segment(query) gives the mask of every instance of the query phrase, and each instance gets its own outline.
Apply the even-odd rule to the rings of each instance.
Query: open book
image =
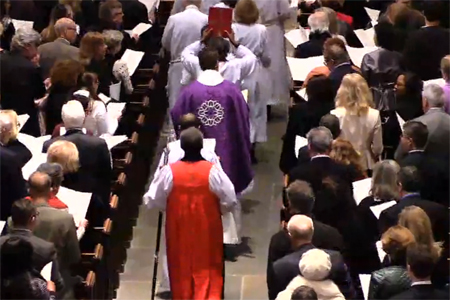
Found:
[[[295,154],[297,158],[298,156],[298,154],[300,149],[308,144],[308,142],[306,138],[300,136],[296,136],[295,145]]]
[[[32,21],[28,21],[22,20],[12,19],[12,22],[16,31],[19,29],[33,29],[33,26],[34,22]]]
[[[104,139],[107,145],[109,150],[128,139],[126,135],[110,136],[112,135],[102,135],[101,138]]]
[[[120,82],[110,85],[109,90],[111,99],[117,100],[118,101],[120,100],[121,86],[121,82]]]
[[[353,193],[354,199],[357,205],[359,205],[361,201],[365,198],[369,196],[371,188],[372,183],[371,178],[367,178],[365,179],[353,182]]]
[[[85,219],[86,215],[91,199],[92,193],[85,193],[72,190],[64,187],[60,187],[57,196],[58,200],[59,199],[68,206],[69,213],[72,214],[76,225]]]
[[[129,74],[131,76],[133,75],[140,63],[145,53],[143,52],[127,49],[122,56],[120,60],[126,63],[128,68]],[[112,95],[110,96],[114,98]]]
[[[303,43],[308,41],[309,39],[310,30],[300,27],[299,29],[295,29],[288,32],[284,35],[287,40],[291,43],[294,48]]]
[[[315,57],[312,57],[304,59],[293,58],[291,57],[286,57],[292,77],[294,81],[305,81],[309,73],[315,68],[323,65],[324,60],[323,56],[319,56]]]
[[[141,35],[152,27],[152,25],[151,24],[143,23],[139,23],[134,29],[130,30],[125,30],[128,34],[133,35],[135,34],[139,36]]]
[[[34,173],[40,165],[47,162],[47,153],[35,153],[37,154],[33,154],[32,158],[23,166],[21,170],[22,171],[23,179],[28,180],[32,173]]]
[[[17,136],[18,141],[25,145],[32,154],[33,155],[41,153],[43,148],[43,144],[51,138],[51,136],[49,135],[38,137],[34,137],[26,134],[20,133]]]
[[[379,219],[380,216],[383,211],[396,204],[398,202],[394,201],[389,201],[375,206],[371,206],[370,209],[376,218]]]
[[[378,23],[378,19],[381,11],[373,9],[366,7],[365,8],[365,9],[371,20],[372,25],[374,26]]]
[[[24,114],[22,115],[18,115],[18,117],[17,117],[19,125],[18,126],[19,131],[21,131],[21,130],[25,124],[28,120],[29,119],[29,115],[28,114]]]
[[[376,48],[378,47],[373,47],[355,48],[347,46],[347,50],[352,61],[356,66],[360,68],[362,63],[363,58],[365,54],[372,52],[378,49]]]
[[[120,103],[114,102],[112,102],[107,105],[107,107],[108,115],[113,119],[117,120],[118,119],[122,116],[123,109],[125,108],[126,103],[124,102],[118,102]]]
[[[52,262],[49,262],[48,264],[44,266],[40,273],[43,278],[47,281],[51,281]]]
[[[371,28],[366,30],[362,29],[359,29],[354,31],[357,36],[365,48],[366,47],[376,47],[375,40],[375,31],[373,27]]]

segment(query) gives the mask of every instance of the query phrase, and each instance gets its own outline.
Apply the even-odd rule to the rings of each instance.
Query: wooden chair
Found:
[[[80,299],[85,300],[92,300],[96,299],[95,290],[96,276],[95,272],[91,271],[87,274],[85,281],[83,282],[85,286],[84,294],[82,298]]]

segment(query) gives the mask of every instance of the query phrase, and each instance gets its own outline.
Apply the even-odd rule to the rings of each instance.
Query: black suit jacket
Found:
[[[448,290],[440,290],[436,289],[431,285],[415,285],[410,288],[410,289],[391,298],[390,299],[406,300],[407,299],[424,299],[422,300],[429,299],[449,299],[449,295]]]
[[[299,263],[303,254],[312,249],[317,248],[312,244],[307,244],[302,246],[296,251],[278,260],[274,264],[274,278],[273,287],[270,294],[275,295],[284,290],[293,279],[300,274]],[[331,264],[331,270],[328,279],[332,280],[339,288],[346,298],[350,298],[352,293],[352,286],[350,278],[349,279],[347,268],[341,255],[339,252],[330,250],[323,250],[330,256]]]
[[[308,41],[301,44],[296,47],[294,55],[295,58],[305,58],[317,56],[321,56],[323,53],[323,46],[326,40],[326,39],[331,38],[331,34],[327,32],[323,32],[325,33],[312,33],[309,35],[309,39]]]
[[[354,73],[358,73],[354,68],[351,63],[347,63],[340,65],[335,68],[330,72],[329,77],[332,83],[332,86],[333,90],[335,96],[341,84],[342,80],[345,75]]]
[[[448,188],[449,180],[449,173],[448,166],[445,161],[443,161],[436,159],[425,152],[422,151],[418,152],[411,152],[398,163],[403,167],[408,166],[415,166],[420,173],[422,181],[422,183],[420,191],[422,198],[439,203],[445,206],[449,206],[449,192]]]
[[[57,259],[56,250],[53,243],[44,240],[32,234],[30,230],[18,228],[11,228],[8,234],[0,237],[0,249],[6,241],[10,238],[19,238],[28,241],[33,247],[33,255],[32,259],[33,263],[33,267],[36,271],[40,272],[48,263],[52,262],[52,268],[51,279],[55,284],[58,290],[62,290],[64,286],[64,282],[59,271],[59,268]]]
[[[413,33],[406,42],[405,48],[403,54],[404,64],[408,70],[418,75],[423,80],[427,80],[441,78],[440,63],[441,59],[450,53],[450,32],[446,29],[439,27],[431,26],[433,27],[424,27]]]
[[[273,235],[270,241],[268,255],[267,274],[266,278],[269,292],[269,299],[275,299],[277,295],[274,284],[275,280],[275,276],[273,266],[274,262],[292,253],[293,251],[289,236],[286,230],[281,230]],[[321,249],[334,250],[344,254],[344,245],[342,237],[338,231],[334,228],[313,219],[314,233],[312,240],[312,244]]]
[[[7,142],[9,143],[2,146],[4,147],[16,155],[20,168],[21,168],[32,158],[32,154],[28,148],[18,140],[17,139]]]
[[[121,2],[124,15],[123,20],[123,28],[126,30],[131,30],[140,23],[148,23],[148,14],[147,7],[142,3],[137,0],[119,0],[120,4]]]

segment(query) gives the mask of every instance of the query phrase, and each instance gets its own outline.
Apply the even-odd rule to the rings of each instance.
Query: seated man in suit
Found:
[[[51,279],[55,284],[57,291],[61,291],[64,287],[64,283],[59,270],[55,246],[52,243],[33,235],[32,231],[36,226],[38,215],[37,211],[33,203],[26,199],[21,199],[14,202],[11,209],[11,217],[14,227],[10,229],[8,234],[0,237],[0,248],[8,239],[12,238],[23,239],[31,243],[33,247],[33,255],[32,257],[34,269],[39,272],[49,263],[52,262],[52,270]]]
[[[431,282],[431,278],[435,265],[436,258],[427,246],[418,244],[413,244],[408,247],[406,256],[408,273],[412,281],[411,287],[410,289],[391,298],[392,299],[404,300],[409,299],[449,299],[448,287],[446,290],[439,290],[434,287]]]
[[[311,218],[303,215],[294,215],[288,223],[287,229],[291,240],[292,245],[295,250],[294,252],[276,261],[273,266],[274,270],[273,287],[271,290],[272,295],[278,295],[279,292],[283,291],[296,276],[300,275],[299,264],[301,258],[303,254],[312,249],[316,248],[312,243],[312,239],[314,232],[313,222]],[[332,265],[329,277],[326,279],[331,279],[339,288],[346,298],[351,298],[353,291],[352,287],[345,264],[341,255],[339,252],[330,250],[325,250],[326,253],[330,255],[331,265]]]
[[[437,203],[421,199],[420,192],[421,181],[419,172],[414,166],[402,167],[398,175],[399,184],[401,189],[400,194],[400,199],[397,204],[383,211],[380,216],[378,222],[381,234],[385,232],[388,228],[397,224],[398,220],[398,216],[402,210],[406,207],[414,205],[419,207],[425,211],[430,219],[432,226],[432,230],[436,241],[442,241],[446,244],[448,241],[449,216],[447,207]]]
[[[289,217],[296,215],[305,215],[312,218],[314,231],[312,239],[312,244],[319,248],[333,250],[343,253],[344,249],[344,245],[342,237],[336,229],[313,219],[312,214],[312,210],[314,206],[314,194],[309,184],[303,181],[296,180],[290,184],[286,190],[286,194],[289,206],[287,207]],[[281,230],[273,235],[269,244],[267,272],[267,282],[269,293],[269,299],[275,299],[277,295],[273,290],[274,275],[273,266],[274,262],[293,252],[290,237],[284,225]],[[290,221],[287,218],[285,222]]]
[[[332,37],[329,31],[329,22],[327,14],[324,12],[318,11],[309,16],[308,20],[308,24],[310,28],[309,40],[297,46],[295,50],[294,56],[297,58],[305,58],[317,56],[321,56],[323,52],[323,48],[324,44],[327,39]]]
[[[68,59],[77,60],[79,59],[79,49],[71,45],[77,40],[77,26],[74,21],[68,18],[61,18],[55,23],[54,27],[56,34],[58,37],[55,41],[43,44],[38,47],[38,52],[40,56],[40,64],[43,78],[45,79],[50,77],[50,71],[54,64],[58,60],[64,60]]]
[[[412,166],[416,167],[420,174],[422,181],[420,192],[421,198],[429,200],[448,206],[449,196],[448,186],[449,180],[448,165],[432,157],[424,150],[428,140],[428,130],[426,125],[417,121],[409,121],[403,125],[403,134],[401,138],[400,144],[404,151],[408,153],[399,163],[401,167]]]

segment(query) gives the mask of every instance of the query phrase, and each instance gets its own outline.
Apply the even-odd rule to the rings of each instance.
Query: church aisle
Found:
[[[279,229],[279,210],[281,202],[282,175],[278,168],[278,162],[281,149],[281,136],[285,133],[286,120],[279,118],[274,118],[268,126],[269,141],[256,151],[260,162],[255,168],[255,186],[252,192],[241,199],[243,208],[243,243],[237,250],[241,255],[233,262],[227,261],[225,268],[226,276],[225,283],[225,299],[267,299],[266,279],[267,249],[271,235]],[[153,258],[156,242],[156,232],[158,215],[157,211],[149,211],[142,206],[137,225],[134,229],[134,236],[128,253],[128,257],[124,272],[121,276],[120,285],[117,296],[118,300],[141,299],[150,299],[153,265]],[[161,144],[159,154],[163,147]],[[278,110],[274,110],[275,115]]]

